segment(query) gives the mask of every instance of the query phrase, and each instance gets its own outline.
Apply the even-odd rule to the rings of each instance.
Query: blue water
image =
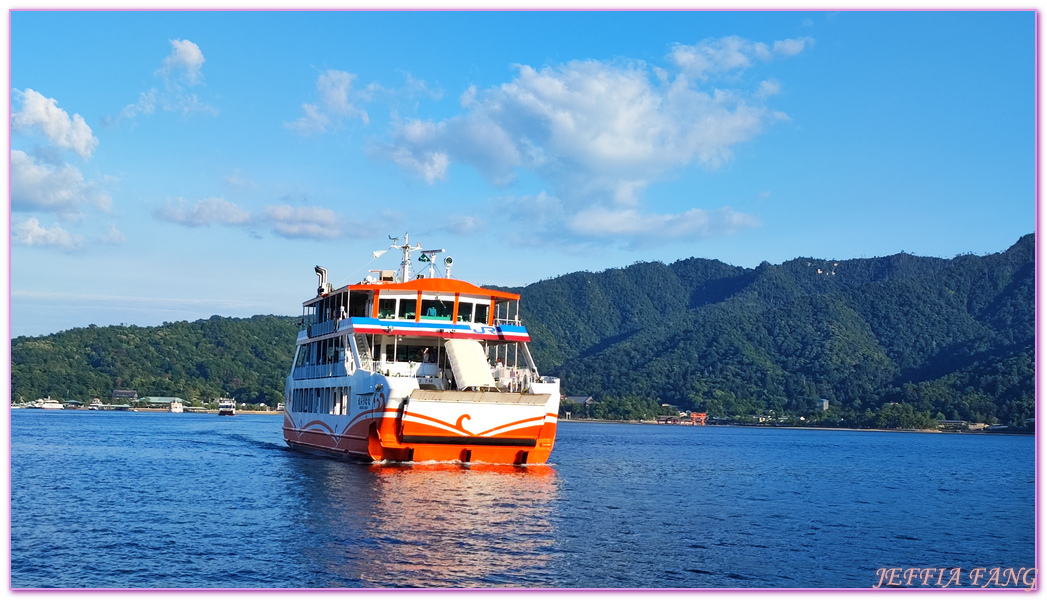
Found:
[[[463,468],[455,465],[371,466],[308,456],[286,449],[277,416],[11,410],[11,587],[249,588],[404,587],[869,587],[877,583],[876,569],[892,567],[1034,567],[1034,441],[1032,437],[562,423],[550,465],[542,468]]]

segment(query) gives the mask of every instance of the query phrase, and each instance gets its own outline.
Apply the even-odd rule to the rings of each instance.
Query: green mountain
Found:
[[[644,263],[597,273],[574,273],[511,290],[523,295],[521,314],[533,337],[533,352],[543,372],[561,377],[564,394],[596,396],[606,417],[646,413],[665,403],[718,415],[778,413],[858,426],[922,423],[933,417],[1022,425],[1034,412],[1035,239],[1030,233],[1004,252],[985,256],[963,255],[950,260],[901,254],[881,258],[834,261],[806,258],[748,269],[695,257],[670,264]],[[261,316],[237,319],[214,317],[203,321],[170,323],[157,327],[84,327],[42,337],[22,337],[12,340],[12,395],[14,399],[107,397],[115,387],[135,389],[142,395],[170,395],[207,400],[221,395],[272,405],[279,402],[297,331],[294,317]],[[830,412],[820,412],[821,399],[830,400]]]
[[[299,319],[294,317],[256,316],[249,319],[237,319],[214,316],[207,320],[169,323],[156,327],[118,326],[77,328],[41,337],[19,337],[12,340],[12,399],[30,400],[49,395],[57,399],[88,400],[93,397],[109,398],[114,389],[134,389],[142,396],[175,396],[207,402],[221,396],[234,397],[240,402],[275,404],[282,401],[284,383],[293,355]]]
[[[531,331],[540,367],[561,377],[566,393],[613,398],[637,397],[718,414],[744,414],[771,411],[808,415],[826,398],[838,417],[853,425],[873,425],[882,406],[896,401],[933,416],[1019,425],[1034,414],[1035,239],[1030,233],[1003,253],[984,256],[963,255],[950,260],[901,254],[881,258],[838,261],[800,258],[776,266],[764,263],[753,269],[735,268],[717,261],[691,258],[670,264],[644,263],[598,273],[576,273],[512,290],[524,295],[522,314]]]

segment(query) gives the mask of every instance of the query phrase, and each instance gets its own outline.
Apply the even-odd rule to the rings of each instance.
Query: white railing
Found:
[[[346,367],[344,363],[331,363],[333,364],[313,365],[302,366],[294,368],[292,375],[294,379],[309,379],[327,377],[338,377],[347,375]]]
[[[441,370],[436,363],[393,362],[386,362],[376,361],[375,366],[378,371],[389,376],[398,377],[440,378],[441,374]]]
[[[319,323],[308,325],[307,335],[310,337],[315,337],[321,335],[332,333],[335,331],[338,320],[329,320]]]

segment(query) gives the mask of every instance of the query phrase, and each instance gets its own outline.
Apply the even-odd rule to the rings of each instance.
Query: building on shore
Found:
[[[147,403],[150,408],[167,408],[170,412],[177,413],[182,413],[185,402],[184,400],[178,397],[153,397],[150,396],[141,398],[137,401]]]

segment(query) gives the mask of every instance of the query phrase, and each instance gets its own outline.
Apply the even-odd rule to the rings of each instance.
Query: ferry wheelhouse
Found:
[[[546,462],[553,448],[560,397],[559,379],[540,375],[529,350],[530,335],[519,319],[520,295],[476,286],[450,277],[452,258],[444,258],[445,276],[435,277],[435,256],[444,250],[423,250],[420,245],[411,246],[405,234],[403,245],[391,245],[402,252],[401,269],[374,271],[362,282],[332,290],[325,268],[316,266],[319,283],[316,297],[304,302],[303,328],[299,334],[292,369],[285,386],[284,439],[293,448],[342,457],[375,461],[450,461],[510,464],[540,464]],[[411,255],[417,251],[429,272],[412,277]]]

